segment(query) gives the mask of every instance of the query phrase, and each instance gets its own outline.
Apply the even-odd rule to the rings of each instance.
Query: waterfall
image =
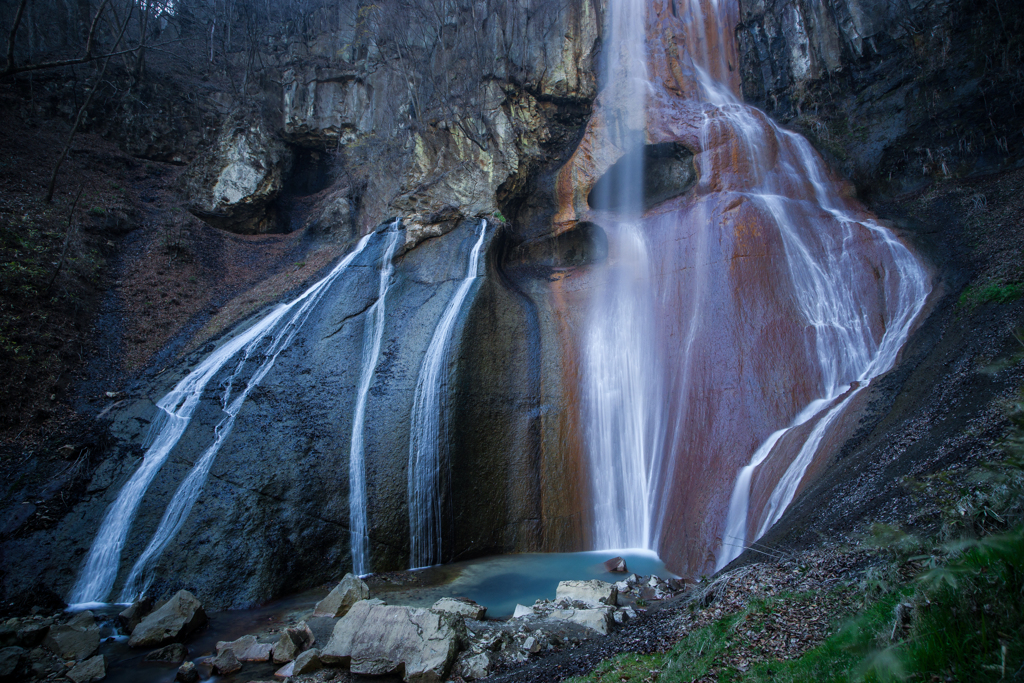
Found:
[[[158,413],[151,427],[142,463],[122,489],[106,513],[68,600],[73,605],[107,600],[117,576],[123,548],[142,499],[154,478],[186,430],[207,386],[230,361],[236,358],[236,366],[224,384],[220,402],[225,415],[215,429],[215,439],[195,464],[192,471],[177,491],[149,545],[134,567],[120,599],[125,603],[137,596],[141,577],[149,564],[160,552],[179,529],[198,495],[214,457],[233,426],[234,420],[245,398],[267,373],[282,350],[287,347],[302,324],[330,286],[366,247],[372,233],[363,238],[353,250],[325,277],[288,304],[279,305],[249,328],[226,342],[206,358],[157,403]],[[242,392],[233,396],[233,387],[251,370]]]
[[[600,98],[604,129],[602,142],[607,156],[622,154],[610,182],[611,187],[594,208],[600,214],[608,239],[608,258],[599,271],[600,280],[591,298],[583,348],[584,386],[584,416],[594,514],[592,540],[594,548],[650,548],[652,543],[653,479],[661,441],[660,417],[663,401],[659,356],[656,351],[652,281],[649,248],[639,219],[643,211],[643,147],[645,140],[645,104],[648,87],[645,40],[646,0],[610,0],[608,15],[608,43]]]
[[[397,219],[388,237],[388,242],[382,257],[377,300],[369,309],[365,323],[361,370],[352,430],[349,466],[349,503],[351,551],[354,574],[364,575],[369,572],[369,558],[367,514],[366,465],[364,434],[367,398],[374,371],[380,355],[385,319],[385,302],[393,271],[393,255],[400,240]]]
[[[710,106],[705,116],[705,129],[729,126],[735,135],[736,145],[750,169],[745,188],[733,188],[761,206],[773,218],[782,238],[794,297],[806,323],[820,375],[819,396],[802,409],[789,425],[770,434],[736,476],[715,568],[719,570],[740,554],[748,543],[748,527],[756,521],[755,541],[779,520],[792,501],[825,436],[852,401],[876,377],[892,368],[931,290],[927,273],[906,247],[878,222],[848,210],[821,160],[803,137],[782,129],[761,112],[740,102],[728,85],[711,74],[726,74],[724,49],[715,54],[704,52],[702,64],[695,64],[704,101]],[[807,425],[811,429],[775,486],[759,519],[750,519],[751,484],[758,469],[794,429]],[[867,268],[855,246],[868,238],[882,248],[885,315],[881,339],[873,328],[864,302],[857,297],[858,284]],[[691,26],[702,29],[706,24],[699,0],[690,0]],[[712,0],[712,21],[723,31],[727,8]],[[721,44],[703,38],[701,45]]]
[[[603,80],[591,124],[570,168],[576,173],[618,160],[590,193],[594,203],[576,219],[599,223],[608,237],[608,259],[581,278],[592,285],[586,325],[578,342],[582,357],[581,425],[587,451],[593,518],[593,547],[670,549],[695,574],[714,563],[720,569],[782,517],[815,460],[871,380],[892,368],[931,290],[926,270],[891,232],[847,197],[808,142],[741,101],[735,30],[739,14],[738,0],[676,0],[670,5],[642,0],[608,0]],[[693,152],[698,185],[648,212],[643,196],[645,142],[684,144]],[[645,45],[648,32],[659,33],[664,43]]]
[[[416,384],[412,409],[408,474],[409,521],[410,531],[410,567],[417,568],[438,564],[442,561],[443,499],[448,491],[450,472],[447,458],[448,425],[444,400],[447,396],[450,342],[459,314],[472,286],[478,278],[479,262],[487,227],[487,220],[482,220],[478,230],[478,237],[470,253],[466,274],[442,314],[423,359]]]

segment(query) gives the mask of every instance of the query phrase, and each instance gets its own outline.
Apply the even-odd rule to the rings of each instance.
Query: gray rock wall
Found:
[[[1024,7],[1019,3],[954,0],[821,0],[741,0],[741,22],[738,29],[744,97],[781,122],[800,131],[864,192],[887,194],[917,187],[929,180],[987,172],[1015,164],[1024,149],[1024,136],[1016,109],[1024,91],[1019,77],[1024,41]]]

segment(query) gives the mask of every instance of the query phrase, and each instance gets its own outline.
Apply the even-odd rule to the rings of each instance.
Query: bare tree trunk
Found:
[[[66,259],[72,232],[72,226],[74,214],[76,208],[83,191],[85,185],[80,185],[68,215],[65,238],[60,259],[58,263],[57,268],[51,278],[44,292],[44,296],[48,294],[63,268]]]
[[[134,80],[137,84],[141,82],[144,70],[148,24],[151,6],[150,0],[139,0],[140,16],[140,26],[138,50],[136,54],[134,73]]]
[[[8,71],[13,67],[14,63],[15,41],[17,32],[27,4],[27,0],[21,0],[20,4],[14,19],[8,40],[8,48],[5,67]]]
[[[52,202],[57,177],[60,169],[68,154],[75,135],[82,118],[93,96],[101,84],[111,59],[122,39],[130,21],[132,12],[131,7],[115,43],[113,47],[114,53],[108,55],[104,61],[102,68],[83,103],[79,109],[68,138],[51,176],[49,183],[45,200],[48,203]]]

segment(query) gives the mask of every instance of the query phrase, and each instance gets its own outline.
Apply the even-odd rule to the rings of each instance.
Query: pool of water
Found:
[[[653,551],[637,549],[563,553],[533,553],[496,556],[419,570],[426,585],[413,588],[400,587],[375,587],[375,594],[391,604],[428,607],[444,596],[469,598],[486,607],[488,617],[499,618],[511,616],[517,604],[532,605],[536,599],[554,599],[559,581],[598,579],[610,582],[620,581],[631,572],[640,575],[655,574],[663,578],[674,577]],[[618,556],[627,561],[628,574],[605,572],[603,561]],[[432,580],[431,573],[437,574],[436,581]]]

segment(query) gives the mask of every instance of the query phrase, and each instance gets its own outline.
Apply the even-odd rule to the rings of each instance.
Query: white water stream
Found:
[[[681,23],[687,27],[689,55],[704,114],[700,136],[705,153],[696,155],[700,178],[723,183],[713,191],[741,194],[774,222],[783,243],[791,295],[806,327],[806,344],[813,363],[806,375],[817,380],[816,396],[789,423],[768,436],[736,477],[715,563],[721,568],[743,551],[753,528],[755,540],[777,522],[790,504],[819,449],[853,399],[872,379],[891,369],[931,289],[927,273],[910,252],[888,230],[860,211],[854,216],[811,145],[799,135],[780,129],[759,111],[742,103],[726,79],[735,79],[731,32],[736,0],[677,0]],[[696,363],[694,342],[706,294],[699,271],[687,280],[690,305],[677,315],[689,315],[676,366],[670,369],[659,355],[657,340],[658,291],[675,285],[655,281],[652,272],[652,248],[644,238],[641,155],[625,155],[619,165],[632,156],[636,167],[618,175],[613,193],[618,210],[609,217],[608,206],[594,206],[608,232],[609,256],[594,290],[584,345],[584,411],[594,515],[593,547],[654,547],[665,530],[665,488],[674,481],[676,460],[688,454],[665,451],[679,434],[702,426],[684,423],[691,365]],[[646,0],[609,0],[603,88],[598,103],[605,122],[604,142],[620,153],[638,149],[645,143],[646,58]],[[779,453],[795,454],[775,483],[763,509],[751,520],[751,490],[761,464]],[[696,219],[695,264],[706,269],[703,252],[719,228]],[[676,416],[663,414],[677,392],[682,399]],[[712,163],[736,165],[743,173],[711,168]],[[723,141],[733,145],[731,154],[711,152]],[[802,442],[793,444],[793,430],[800,427]],[[881,320],[870,316],[881,300]],[[594,158],[611,156],[598,149]]]
[[[659,357],[655,341],[654,306],[649,247],[639,222],[643,209],[643,155],[634,153],[620,158],[615,177],[601,205],[593,207],[605,215],[604,225],[608,240],[608,260],[600,267],[600,280],[591,297],[583,350],[584,376],[584,413],[594,516],[591,542],[594,548],[650,548],[653,539],[654,475],[662,441],[661,415],[664,402]],[[601,105],[606,127],[604,141],[610,152],[641,150],[645,141],[645,104],[649,87],[645,38],[646,0],[610,0]]]
[[[108,598],[117,576],[124,545],[142,499],[154,478],[188,427],[207,386],[230,361],[237,361],[234,370],[221,384],[220,405],[225,414],[215,429],[214,442],[205,450],[175,494],[149,544],[134,566],[119,601],[130,602],[147,586],[146,572],[152,562],[179,530],[201,490],[214,457],[229,434],[244,400],[270,370],[279,355],[290,343],[312,310],[332,284],[367,246],[372,233],[362,238],[356,247],[325,277],[288,304],[278,306],[248,329],[228,341],[206,358],[157,403],[158,414],[151,427],[143,462],[122,489],[106,513],[68,600],[72,604],[103,602]],[[236,394],[235,387],[249,373],[244,388]]]
[[[487,221],[482,219],[476,241],[470,253],[466,274],[442,314],[423,359],[417,380],[412,411],[408,473],[408,493],[410,540],[410,566],[415,569],[441,563],[443,530],[442,509],[450,481],[450,465],[447,460],[448,430],[445,401],[448,395],[448,376],[451,339],[459,314],[472,286],[479,277],[479,262],[487,227]]]
[[[388,235],[388,241],[382,257],[377,300],[368,311],[364,329],[364,337],[361,372],[353,421],[349,465],[349,503],[351,550],[353,571],[357,576],[369,573],[369,545],[367,511],[366,464],[364,437],[367,399],[371,382],[380,354],[385,322],[385,302],[393,271],[392,261],[400,236],[397,220]]]
[[[730,126],[751,169],[744,188],[733,188],[761,206],[774,220],[782,236],[793,293],[813,341],[820,376],[819,397],[811,401],[789,425],[770,434],[736,476],[721,544],[715,559],[719,570],[740,554],[748,544],[748,528],[755,522],[754,542],[777,522],[791,503],[824,438],[852,401],[873,379],[891,369],[932,288],[927,273],[911,252],[890,232],[871,218],[854,216],[846,208],[822,161],[803,137],[779,127],[759,111],[742,103],[726,83],[715,80],[710,72],[727,73],[725,52],[702,54],[703,63],[696,65],[705,102],[713,106],[705,115],[705,140],[714,126]],[[758,469],[792,430],[808,424],[812,425],[798,452],[774,487],[760,519],[750,520],[751,483]],[[857,296],[858,285],[869,267],[857,246],[867,235],[886,252],[878,266],[885,303],[884,330],[879,340],[869,318],[869,309]],[[701,29],[706,26],[701,0],[690,0],[691,26]],[[719,30],[724,30],[723,7],[719,0],[709,0]],[[698,45],[722,45],[726,41],[702,39]],[[798,227],[809,222],[816,227],[811,233]]]

